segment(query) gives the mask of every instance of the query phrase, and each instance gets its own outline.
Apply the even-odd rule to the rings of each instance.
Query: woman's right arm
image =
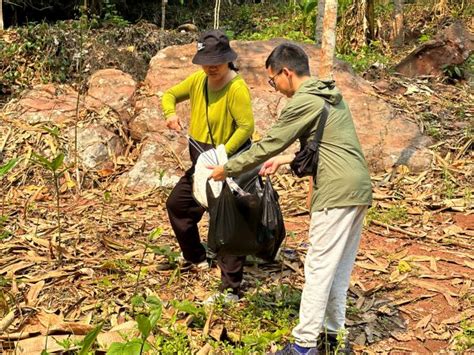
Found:
[[[162,107],[163,111],[166,121],[167,127],[174,130],[179,131],[183,128],[180,118],[176,114],[176,104],[183,101],[189,99],[192,86],[194,81],[195,73],[178,84],[174,86],[169,89],[163,94],[162,101]]]

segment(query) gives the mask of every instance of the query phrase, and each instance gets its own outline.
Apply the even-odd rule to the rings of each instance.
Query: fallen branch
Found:
[[[425,234],[418,234],[404,230],[404,229],[386,224],[386,223],[375,220],[371,220],[371,224],[372,223],[376,225],[381,226],[390,230],[398,232],[412,237],[421,238],[425,237]]]
[[[2,333],[12,324],[15,319],[15,310],[11,311],[0,321],[0,333]]]

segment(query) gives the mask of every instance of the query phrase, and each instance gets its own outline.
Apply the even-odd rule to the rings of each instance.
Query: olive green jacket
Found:
[[[311,201],[311,212],[317,211],[327,208],[345,207],[360,205],[370,205],[372,201],[372,192],[370,176],[355,129],[350,110],[333,82],[324,82],[311,78],[302,84],[284,108],[275,124],[268,131],[266,136],[259,141],[254,143],[249,150],[229,160],[224,166],[227,176],[236,176],[257,166],[272,157],[282,152],[299,138],[301,146],[305,145],[308,139],[314,137],[319,119],[324,105],[324,100],[331,104],[329,113],[320,146],[318,170],[316,179],[314,183]]]

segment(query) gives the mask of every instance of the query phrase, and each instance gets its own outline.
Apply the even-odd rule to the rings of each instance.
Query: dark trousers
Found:
[[[166,206],[168,213],[171,225],[176,236],[184,257],[187,260],[196,263],[206,260],[206,253],[205,249],[201,243],[197,224],[201,219],[205,211],[205,209],[197,203],[192,194],[192,170],[190,170],[180,179],[172,191],[166,202]],[[217,255],[217,263],[221,270],[221,290],[232,289],[233,293],[237,293],[243,278],[243,269],[245,256]]]

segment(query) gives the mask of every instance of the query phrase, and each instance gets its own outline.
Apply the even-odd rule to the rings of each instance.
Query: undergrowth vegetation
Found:
[[[119,13],[111,2],[107,2],[100,16],[85,13],[76,20],[59,21],[53,24],[33,22],[23,26],[6,30],[0,42],[0,102],[36,84],[53,82],[60,83],[76,83],[82,73],[91,73],[101,68],[114,66],[132,75],[135,79],[143,80],[151,57],[160,49],[172,44],[191,43],[197,34],[174,31],[162,31],[154,24],[141,21],[132,25]],[[387,26],[382,25],[390,22],[393,12],[392,5],[379,4],[375,9],[377,21],[377,39],[359,46],[355,44],[353,23],[346,23],[345,13],[351,9],[352,0],[345,0],[338,3],[339,18],[337,52],[338,58],[349,62],[357,72],[363,72],[372,66],[390,68],[405,53],[416,45],[430,40],[449,18],[467,18],[472,12],[472,6],[452,6],[451,12],[441,15],[425,9],[432,7],[429,0],[406,4],[405,8],[410,21],[406,21],[406,49],[392,50],[388,42]],[[263,40],[280,37],[302,42],[314,42],[317,0],[301,0],[288,3],[276,2],[238,5],[232,4],[223,8],[221,15],[222,28],[232,39],[251,40]],[[191,14],[194,8],[179,4],[169,8],[169,13],[180,12],[183,21],[195,20],[203,28],[210,28],[204,21],[208,18],[199,12]],[[448,66],[443,70],[449,79],[458,80],[472,72],[472,59],[461,66]],[[79,61],[81,57],[84,61],[81,71]]]

